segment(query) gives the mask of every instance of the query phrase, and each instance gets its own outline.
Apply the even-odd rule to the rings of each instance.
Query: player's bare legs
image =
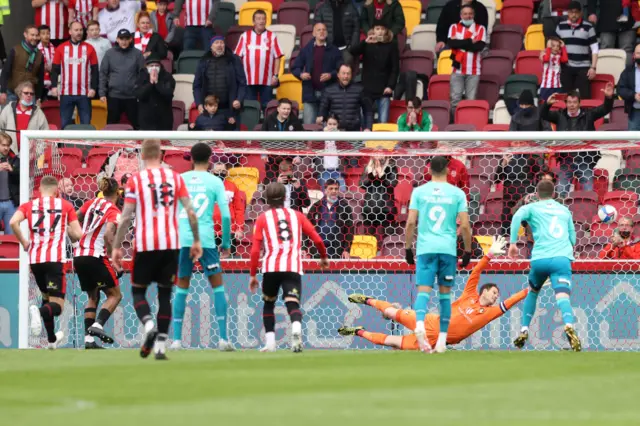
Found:
[[[87,317],[87,309],[85,309],[85,328],[88,324],[87,333],[91,338],[96,337],[100,338],[105,343],[112,344],[115,340],[104,332],[104,326],[122,300],[122,295],[119,287],[114,287],[110,288],[104,288],[103,291],[107,297],[96,319],[96,311],[99,300],[99,292],[96,290],[95,304],[93,312],[94,321],[89,324]],[[87,305],[87,307],[92,301],[91,297]],[[87,347],[87,341],[85,337],[85,347]],[[95,347],[98,348],[100,347],[94,342]]]
[[[276,352],[275,327],[275,303],[277,299],[277,296],[269,296],[263,295],[263,299],[264,303],[263,308],[263,323],[265,330],[265,338],[266,342],[264,347],[260,349],[260,352]]]
[[[158,334],[158,330],[153,321],[149,305],[146,299],[147,286],[132,283],[132,291],[134,308],[138,317],[144,326],[144,330],[141,348],[140,349],[140,356],[144,358],[148,357],[152,350]],[[160,286],[158,289],[160,295]]]
[[[446,350],[446,345],[448,329],[451,315],[451,286],[441,285],[439,287],[440,320],[440,330],[435,348],[435,353],[444,353]]]
[[[228,339],[227,324],[227,319],[228,305],[224,289],[223,282],[222,273],[220,273],[209,276],[209,282],[213,290],[214,298],[214,306],[217,324],[218,323],[220,339],[218,343],[218,349],[221,351],[234,351],[235,349]]]
[[[172,315],[173,321],[173,341],[170,349],[182,349],[182,331],[183,323],[186,307],[186,300],[188,295],[190,284],[190,276],[179,277],[176,286],[175,298],[172,307],[173,311]]]

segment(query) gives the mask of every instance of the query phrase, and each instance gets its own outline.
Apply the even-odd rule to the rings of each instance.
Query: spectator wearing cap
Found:
[[[567,18],[558,23],[555,34],[564,42],[568,55],[568,63],[562,67],[561,76],[561,84],[565,92],[578,90],[582,98],[587,99],[591,98],[590,87],[590,81],[595,77],[599,48],[596,33],[592,24],[582,19],[582,4],[578,1],[573,1],[569,4]]]
[[[91,45],[94,49],[96,53],[98,61],[98,65],[100,65],[107,51],[113,47],[112,43],[107,39],[100,35],[100,25],[98,21],[90,21],[87,25],[87,37],[86,42]]]
[[[404,30],[405,26],[405,19],[401,4],[398,0],[366,0],[360,16],[360,27],[364,34],[368,34],[377,24],[382,25],[393,33],[394,38]]]
[[[422,100],[418,97],[406,99],[407,112],[402,114],[397,121],[398,127],[398,131],[405,132],[409,131],[430,132],[433,128],[433,120],[430,114],[426,111],[422,109]]]
[[[107,103],[107,124],[119,124],[121,115],[123,111],[134,128],[138,130],[138,107],[134,89],[137,80],[138,74],[145,66],[143,54],[133,47],[131,31],[123,29],[118,32],[117,45],[106,53],[100,68],[100,88],[99,93],[101,101]]]
[[[635,46],[634,55],[634,63],[627,66],[621,74],[618,84],[618,94],[624,101],[625,107],[625,111],[628,115],[628,130],[636,131],[640,129],[640,44]]]
[[[541,120],[539,108],[534,104],[534,97],[530,90],[523,90],[518,99],[516,108],[512,113],[511,121],[509,127],[509,131],[547,131],[551,129],[546,121]]]
[[[213,27],[213,23],[215,19],[215,9],[214,0],[175,0],[173,15],[175,25],[178,26],[182,25],[185,29],[183,41],[183,50],[194,50],[199,48],[206,50],[214,34]],[[185,22],[180,22],[179,17],[182,10],[184,5],[186,12]]]
[[[205,98],[204,107],[204,111],[196,118],[195,122],[190,124],[190,129],[200,131],[224,131],[229,121],[234,119],[233,118],[229,118],[219,111],[219,100],[215,95],[210,95]]]
[[[640,259],[640,239],[633,237],[634,222],[631,217],[623,217],[618,220],[618,225],[613,234],[610,241],[599,254],[599,258],[604,259],[616,259],[633,260]]]
[[[349,52],[350,47],[356,45],[360,40],[360,16],[358,11],[352,2],[348,0],[330,0],[320,4],[314,15],[314,24],[323,23],[326,27],[326,40],[328,44],[338,47],[342,52],[343,58],[345,62],[351,62],[353,59]],[[315,35],[315,25],[314,27],[314,37]],[[306,115],[306,106],[305,108],[305,117]]]
[[[135,16],[141,9],[141,2],[136,0],[125,1],[117,0],[107,0],[107,6],[99,12],[98,17],[102,34],[107,36],[107,39],[114,44],[117,42],[118,34],[121,29],[126,29],[131,33],[136,30]]]
[[[18,96],[18,100],[11,102],[4,108],[0,114],[0,130],[7,131],[12,141],[11,145],[11,149],[15,154],[20,154],[20,132],[26,130],[49,130],[48,121],[43,111],[39,108],[35,102],[35,93],[33,83],[26,81],[21,83],[15,88],[15,92]]]
[[[229,119],[234,118],[234,129],[239,126],[239,115],[245,96],[247,83],[241,61],[225,44],[224,36],[214,36],[211,40],[210,49],[198,62],[193,85],[194,99],[200,113],[204,111],[205,98],[210,95],[216,96],[219,100],[218,111]]]
[[[17,100],[17,94],[14,93],[16,87],[21,83],[25,81],[30,81],[36,89],[36,98],[39,99],[44,96],[44,85],[45,65],[43,55],[38,48],[38,42],[39,30],[33,25],[26,26],[23,34],[24,38],[19,45],[14,46],[9,52],[7,59],[0,75],[0,105]]]
[[[455,158],[448,156],[443,156],[448,160],[447,165],[448,172],[447,177],[447,182],[463,190],[468,198],[470,187],[470,178],[466,166],[460,161]],[[426,182],[431,181],[432,178],[430,170],[430,162],[426,167],[424,175]]]
[[[152,55],[146,59],[146,66],[139,72],[137,77],[134,91],[138,102],[138,123],[140,130],[173,130],[173,118],[172,105],[173,95],[176,83],[174,77],[161,66],[160,59]]]
[[[265,119],[262,125],[262,131],[304,131],[303,125],[298,118],[292,111],[292,103],[288,98],[283,98],[278,101],[278,105],[276,110],[267,117]]]
[[[627,54],[627,65],[632,63],[633,50],[636,43],[636,29],[634,26],[634,20],[630,13],[630,0],[588,0],[587,7],[588,21],[595,26],[596,31],[599,35],[600,42],[599,47],[602,49],[613,49],[617,47],[624,50]],[[627,14],[622,13],[626,9]],[[636,4],[637,0],[633,0]]]
[[[157,9],[151,12],[150,17],[152,26],[162,38],[172,51],[179,52],[181,46],[177,46],[175,42],[176,36],[176,26],[173,14],[168,12],[168,0],[158,0],[156,3]],[[209,43],[209,39],[207,39],[207,44]]]
[[[313,30],[314,39],[301,49],[300,53],[291,67],[292,74],[302,81],[302,96],[304,112],[303,118],[304,124],[312,124],[316,122],[322,91],[330,84],[336,80],[338,66],[342,64],[343,57],[338,48],[327,41],[327,25],[320,22],[314,25]]]
[[[134,47],[143,53],[144,58],[147,58],[151,55],[160,60],[167,58],[167,47],[161,35],[153,31],[151,20],[149,13],[145,11],[141,11],[138,15],[137,20],[137,29],[134,34]]]
[[[482,2],[478,0],[450,0],[443,8],[438,19],[436,30],[436,53],[444,49],[449,38],[449,29],[460,21],[461,9],[464,6],[471,6],[475,12],[473,18],[477,25],[488,28],[488,13],[486,8]]]

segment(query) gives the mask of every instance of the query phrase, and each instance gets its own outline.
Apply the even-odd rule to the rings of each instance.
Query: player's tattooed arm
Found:
[[[104,241],[106,252],[107,253],[111,253],[114,246],[113,244],[114,242],[116,231],[116,227],[115,223],[109,222],[106,224],[106,228],[104,236]]]
[[[187,213],[191,230],[195,241],[200,241],[197,215],[193,209],[190,197],[184,197],[179,199],[181,203]]]
[[[113,242],[113,248],[118,249],[122,248],[122,243],[123,243],[127,233],[131,226],[136,204],[134,203],[129,202],[125,203],[123,212],[121,216],[121,220],[116,233],[115,238]]]

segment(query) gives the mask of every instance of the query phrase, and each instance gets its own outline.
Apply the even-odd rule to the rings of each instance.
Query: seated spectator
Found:
[[[551,129],[547,122],[540,119],[540,109],[535,106],[533,94],[528,90],[523,90],[517,102],[518,104],[511,118],[509,129],[511,131],[546,131]]]
[[[20,160],[18,156],[11,150],[12,140],[10,136],[4,132],[0,132],[0,221],[4,223],[4,232],[7,236],[13,234],[11,227],[8,226],[10,220],[19,204]]]
[[[220,178],[224,183],[226,197],[231,216],[231,225],[232,237],[231,254],[235,254],[236,248],[244,236],[245,215],[246,205],[246,197],[243,192],[239,190],[235,183],[227,179],[228,174],[227,165],[223,163],[215,163],[211,173]],[[214,220],[216,236],[216,245],[220,247],[222,240],[222,232],[220,211],[217,203],[214,207]]]
[[[302,124],[296,115],[292,113],[292,103],[288,98],[283,98],[278,101],[277,110],[272,113],[267,117],[266,116],[262,126],[262,131],[304,131]]]
[[[398,0],[366,0],[360,16],[360,28],[364,34],[368,34],[371,29],[376,25],[382,25],[388,29],[393,33],[394,38],[404,30],[405,26],[405,19],[402,7]]]
[[[599,35],[599,45],[600,49],[612,49],[617,48],[625,50],[627,54],[627,64],[631,64],[633,50],[636,43],[636,29],[631,13],[631,0],[588,0],[587,7],[588,21],[595,26],[596,31]],[[637,0],[633,0],[636,4]]]
[[[51,78],[50,74],[52,70],[53,60],[55,56],[55,48],[50,40],[50,28],[45,25],[38,27],[40,41],[37,46],[39,51],[42,53],[44,62],[44,73],[43,80],[44,92],[40,99],[44,99],[51,86]]]
[[[105,55],[107,51],[113,47],[112,43],[107,39],[100,35],[100,25],[98,21],[89,21],[87,28],[87,37],[86,42],[91,45],[94,49],[96,53],[98,60],[98,65],[100,66]]]
[[[634,220],[629,217],[623,217],[618,220],[618,226],[614,232],[609,244],[599,253],[599,258],[604,259],[616,259],[633,260],[640,259],[640,239],[633,237]]]
[[[432,131],[433,127],[433,120],[430,114],[422,109],[422,100],[418,97],[412,98],[414,99],[409,98],[406,100],[407,112],[400,116],[397,121],[398,127],[398,131],[403,132],[411,131],[426,132]]]
[[[451,26],[459,23],[461,12],[461,7],[469,5],[474,9],[474,21],[478,25],[488,29],[488,13],[486,8],[481,1],[475,0],[450,0],[442,10],[438,19],[436,30],[436,53],[446,48],[447,40],[450,38],[449,33]]]
[[[352,70],[349,65],[343,64],[338,68],[338,82],[327,87],[323,93],[320,105],[319,115],[316,122],[321,125],[330,112],[340,117],[340,126],[341,130],[350,131],[360,131],[362,127],[366,131],[370,131],[373,123],[373,113],[370,99],[365,96],[362,85],[352,82]],[[361,121],[361,117],[364,117],[364,122]]]
[[[142,52],[144,57],[147,58],[153,54],[153,56],[160,60],[167,58],[167,47],[160,33],[154,32],[149,13],[145,11],[141,11],[138,15],[137,20],[137,30],[134,34],[134,47]]]
[[[68,178],[63,178],[59,180],[58,187],[59,193],[61,198],[68,201],[73,205],[75,210],[77,210],[81,208],[87,198],[88,199],[92,198],[96,195],[92,193],[88,193],[80,194],[84,196],[80,198],[79,194],[74,193],[74,186],[72,181]]]
[[[234,120],[233,117],[228,118],[222,113],[218,112],[219,100],[216,96],[210,95],[205,98],[204,111],[197,117],[196,121],[189,126],[190,130],[205,131],[223,131],[231,120]]]
[[[392,226],[396,212],[394,198],[394,189],[398,182],[398,170],[395,161],[392,157],[376,156],[372,156],[363,172],[360,182],[360,187],[365,191],[363,209],[363,223],[366,229],[365,233],[376,237],[378,241],[378,247],[380,247],[383,240],[383,236],[392,234],[396,231]]]
[[[173,130],[173,116],[172,105],[173,95],[176,84],[174,77],[161,66],[160,59],[154,56],[149,56],[146,61],[146,67],[141,70],[137,77],[134,92],[138,102],[138,122],[140,130]]]
[[[393,35],[390,30],[376,21],[373,29],[369,31],[366,39],[357,45],[351,47],[351,53],[356,57],[362,56],[362,82],[365,96],[371,100],[376,106],[378,111],[378,121],[382,123],[388,122],[391,97],[397,82],[399,73],[399,52],[397,42],[393,40]]]
[[[346,199],[340,196],[339,183],[333,179],[328,179],[324,184],[324,197],[312,205],[307,216],[324,242],[327,252],[328,258],[333,259],[350,259],[350,248],[353,240],[354,230],[352,216],[353,212]]]
[[[580,109],[580,93],[573,91],[568,93],[566,100],[566,109],[555,111],[550,110],[556,101],[556,94],[551,95],[543,107],[541,113],[542,119],[556,124],[556,131],[595,131],[595,121],[609,114],[613,108],[613,100],[614,86],[609,82],[603,90],[606,98],[601,106],[585,110]],[[569,193],[571,180],[574,176],[578,178],[584,190],[593,191],[593,170],[600,156],[599,151],[581,151],[577,153],[559,154],[561,172],[559,176],[559,184],[558,191],[563,198]]]
[[[150,14],[152,26],[162,38],[168,46],[171,51],[174,52],[174,57],[176,57],[181,48],[174,41],[176,37],[176,27],[173,14],[168,12],[168,0],[158,0],[156,3],[157,9]]]
[[[546,101],[551,94],[562,92],[562,88],[560,78],[562,65],[568,63],[568,54],[563,42],[556,36],[549,38],[546,49],[540,53],[540,57],[543,64],[542,82],[540,86],[540,101]]]
[[[450,26],[447,43],[451,49],[452,69],[450,87],[451,113],[454,114],[457,106],[463,96],[468,100],[475,100],[480,79],[481,71],[481,52],[486,48],[486,28],[474,21],[474,8],[470,5],[461,6],[460,15],[460,21]]]
[[[135,16],[141,9],[141,2],[134,0],[130,1],[112,0],[107,0],[107,6],[99,12],[98,17],[102,34],[107,36],[107,39],[114,44],[117,42],[118,34],[121,30],[125,29],[132,33],[136,30]]]
[[[448,171],[447,180],[448,183],[462,189],[468,197],[469,196],[470,180],[466,166],[462,162],[451,156],[445,156],[449,161],[447,167]],[[426,182],[431,181],[430,163],[426,166],[424,177]]]
[[[68,0],[68,8],[69,22],[75,21],[80,22],[86,31],[89,21],[98,19],[99,7],[98,0]]]
[[[36,94],[33,100],[43,98],[45,94],[44,87],[44,83],[45,65],[43,55],[38,49],[38,42],[39,30],[33,25],[27,25],[23,33],[24,39],[10,50],[0,75],[0,104],[4,105],[8,102],[12,102],[17,100],[18,96],[15,92],[17,86],[24,81],[28,81],[33,85]]]
[[[19,84],[15,87],[15,92],[19,97],[18,101],[11,102],[4,108],[0,114],[0,129],[7,132],[12,140],[11,149],[15,154],[20,154],[20,132],[24,130],[49,130],[49,126],[44,112],[35,103],[35,95],[34,86],[31,82],[27,81]]]
[[[317,167],[320,173],[318,181],[321,187],[325,187],[327,181],[332,180],[338,182],[340,186],[340,190],[344,192],[346,188],[345,182],[342,173],[343,167],[341,159],[338,155],[324,155],[319,158],[319,163]],[[339,132],[339,118],[334,114],[329,114],[324,131],[327,132]],[[336,141],[332,140],[330,141],[325,141],[325,152],[338,153]]]
[[[628,115],[628,130],[636,131],[640,129],[640,82],[638,82],[636,77],[640,72],[640,44],[635,46],[634,55],[634,63],[627,66],[621,74],[618,84],[618,94],[624,101],[625,107],[625,111]]]
[[[293,165],[291,161],[285,159],[280,162],[279,167],[279,174],[276,181],[286,186],[286,196],[284,206],[286,208],[290,208],[302,212],[302,209],[310,206],[310,200],[307,189],[303,182],[294,175]]]
[[[304,124],[312,124],[316,122],[321,95],[326,86],[336,80],[338,66],[343,63],[342,55],[337,47],[327,42],[327,26],[323,23],[315,23],[313,31],[314,39],[301,49],[299,54],[291,67],[291,71],[294,76],[302,81],[302,94],[304,114],[303,116]]]
[[[360,15],[353,2],[346,0],[331,0],[320,3],[314,14],[314,24],[322,23],[326,26],[327,36],[327,42],[332,45],[337,46],[342,52],[343,59],[345,63],[352,63],[353,59],[348,50],[360,41]]]

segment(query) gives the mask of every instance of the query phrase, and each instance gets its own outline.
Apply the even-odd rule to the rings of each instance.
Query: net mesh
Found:
[[[308,215],[324,239],[334,262],[328,272],[317,272],[313,245],[305,245],[305,267],[308,271],[303,280],[302,305],[306,346],[312,348],[373,348],[371,343],[356,337],[342,338],[335,332],[340,325],[364,325],[368,330],[398,335],[411,333],[400,325],[384,319],[370,307],[348,303],[347,295],[355,292],[408,306],[413,303],[415,283],[413,272],[404,261],[404,229],[412,189],[429,180],[428,162],[433,155],[451,155],[448,180],[468,193],[470,218],[473,225],[473,258],[480,258],[489,249],[492,235],[507,235],[512,215],[518,206],[535,200],[535,185],[541,179],[554,179],[559,200],[572,209],[578,236],[572,300],[576,314],[578,332],[586,349],[640,349],[640,286],[633,257],[640,228],[636,227],[640,176],[640,150],[634,141],[512,141],[422,142],[362,141],[353,142],[207,141],[213,147],[212,166],[227,170],[226,189],[232,212],[232,259],[223,263],[229,308],[229,338],[239,348],[255,348],[263,341],[260,296],[248,291],[248,263],[253,225],[259,214],[265,210],[264,185],[278,180],[287,184],[287,205]],[[29,179],[31,197],[35,196],[41,176],[54,175],[60,179],[60,193],[77,207],[99,195],[96,183],[101,176],[112,176],[122,183],[142,166],[138,141],[30,139],[30,167],[22,176]],[[203,274],[194,272],[184,322],[183,345],[194,348],[213,348],[218,340],[212,293]],[[531,326],[531,349],[568,348],[552,289],[543,290],[538,301],[539,310]],[[458,346],[462,348],[508,349],[520,326],[520,304]],[[131,302],[129,274],[120,279],[124,298],[105,329],[116,337],[116,347],[137,347],[141,330]],[[65,343],[70,346],[83,346],[83,310],[86,299],[73,272],[67,273],[67,305],[57,327],[66,332]],[[480,283],[498,283],[502,301],[527,285],[528,262],[494,261]],[[164,140],[164,164],[182,173],[190,169],[188,150],[194,141]],[[331,179],[336,181],[342,201],[337,216],[328,216],[323,206],[324,186]],[[276,307],[278,345],[288,343],[288,317],[281,301]],[[518,243],[522,257],[528,258],[532,244],[529,231],[521,227]],[[617,220],[605,224],[597,217],[600,206],[611,205],[617,210]],[[458,297],[470,274],[471,269],[459,271],[453,291]],[[40,304],[39,291],[30,277],[29,303]],[[30,337],[29,346],[46,346],[44,333],[39,338]],[[132,231],[125,242],[126,258],[131,256]],[[428,311],[438,312],[438,299],[433,297]],[[155,288],[147,293],[155,311]],[[618,230],[632,234],[624,239]],[[633,220],[625,225],[621,218]]]

